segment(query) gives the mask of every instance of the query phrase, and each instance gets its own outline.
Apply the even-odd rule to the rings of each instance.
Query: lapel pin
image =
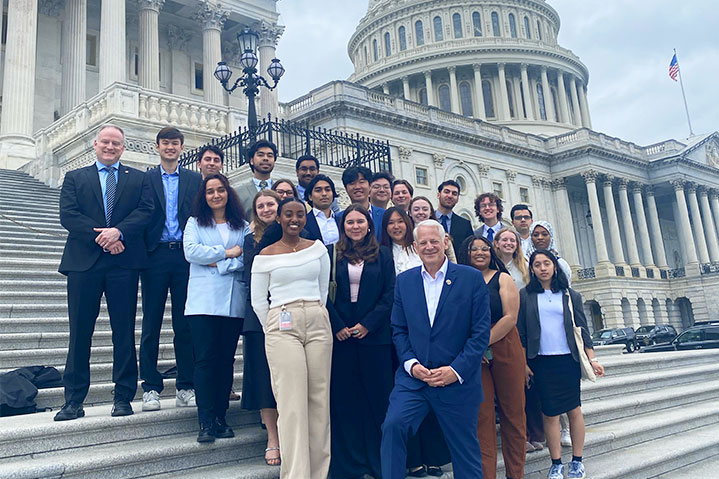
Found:
[[[129,170],[124,170],[124,173],[127,174],[129,173]]]
[[[448,279],[444,282],[448,285],[451,285],[452,283],[452,281]]]

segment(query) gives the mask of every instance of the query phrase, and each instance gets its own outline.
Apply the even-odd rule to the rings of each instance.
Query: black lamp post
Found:
[[[244,87],[243,91],[248,98],[248,128],[252,131],[256,130],[258,123],[255,102],[255,97],[259,91],[259,86],[263,86],[272,91],[276,87],[285,70],[278,59],[273,59],[266,72],[274,82],[271,86],[267,80],[257,73],[258,58],[256,53],[258,40],[258,34],[246,26],[242,32],[236,36],[242,52],[240,63],[243,68],[243,75],[237,78],[233,86],[228,88],[228,83],[233,73],[225,62],[218,62],[214,75],[220,82],[225,90],[230,94],[239,86]]]

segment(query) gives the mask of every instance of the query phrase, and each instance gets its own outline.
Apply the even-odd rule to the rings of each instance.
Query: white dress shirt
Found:
[[[258,192],[261,190],[261,180],[258,179],[254,177],[252,179],[255,186]],[[265,189],[271,189],[273,182],[274,181],[270,178],[264,181],[268,182],[267,183]]]
[[[329,245],[337,243],[339,240],[339,232],[334,213],[332,211],[330,217],[327,217],[324,212],[321,211],[316,208],[312,209],[318,224],[324,245]]]

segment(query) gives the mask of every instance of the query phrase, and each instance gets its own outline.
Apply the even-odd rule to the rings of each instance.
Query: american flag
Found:
[[[677,59],[676,54],[674,54],[669,67],[669,76],[675,81],[677,81],[677,77],[679,72],[679,67]]]

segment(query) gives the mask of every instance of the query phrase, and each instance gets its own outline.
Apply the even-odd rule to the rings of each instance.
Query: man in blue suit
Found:
[[[345,170],[342,175],[342,181],[345,188],[352,203],[359,204],[368,210],[373,221],[372,229],[378,241],[381,241],[381,236],[382,220],[385,209],[370,204],[370,182],[373,176],[371,169],[361,166],[353,166]],[[342,211],[336,216],[338,224],[341,226],[342,216]]]
[[[404,479],[405,473],[408,435],[416,432],[421,422],[431,409],[438,418],[451,454],[455,479],[482,479],[481,456],[477,433],[478,412],[483,396],[481,381],[481,361],[489,342],[490,321],[489,296],[482,274],[478,270],[448,262],[444,253],[448,241],[442,226],[435,219],[419,222],[414,231],[415,247],[424,265],[406,271],[397,277],[391,321],[393,340],[400,362],[383,427],[381,454],[383,479]]]

